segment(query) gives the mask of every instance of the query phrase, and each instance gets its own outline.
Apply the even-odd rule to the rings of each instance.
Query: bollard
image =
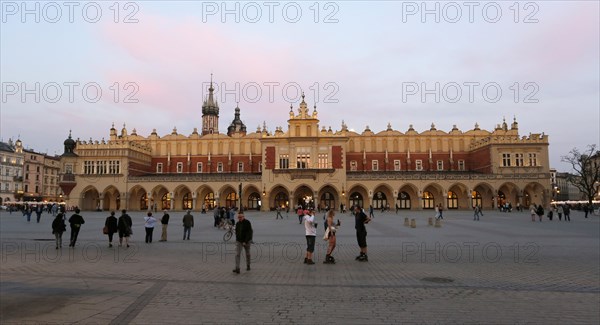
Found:
[[[441,227],[441,221],[440,219],[436,219],[435,224],[434,228],[435,227]]]
[[[408,227],[409,225],[409,218],[407,217],[405,217],[404,222],[404,226]]]
[[[416,228],[416,221],[413,217],[413,219],[411,219],[410,227],[412,228]]]
[[[428,226],[433,226],[433,219],[434,218],[430,217],[428,219]]]

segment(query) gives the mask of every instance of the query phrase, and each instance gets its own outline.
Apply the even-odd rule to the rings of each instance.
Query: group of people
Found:
[[[113,247],[112,244],[114,234],[118,232],[119,238],[119,246],[122,246],[123,241],[125,241],[126,246],[129,247],[129,237],[133,234],[132,227],[132,219],[126,212],[126,210],[122,210],[122,215],[117,219],[113,210],[110,215],[110,216],[106,218],[105,224],[104,233],[108,235],[109,247]],[[144,218],[145,239],[145,243],[152,243],[154,228],[156,228],[158,221],[153,215],[153,214],[150,210]],[[191,230],[194,226],[194,217],[188,209],[182,220],[184,229],[183,236],[183,240],[190,240],[190,236]],[[170,220],[170,216],[165,209],[160,220],[162,227],[161,237],[160,242],[167,242],[167,230]]]
[[[76,243],[81,226],[86,222],[81,215],[79,208],[76,208],[74,212],[75,212],[68,220],[71,229],[71,233],[69,243],[69,247],[74,247]],[[62,234],[66,231],[65,216],[64,212],[60,212],[56,214],[56,215],[52,223],[52,232],[55,236],[56,244],[56,249],[62,248]]]
[[[237,212],[237,207],[233,207],[228,208],[224,207],[215,207],[213,211],[214,223],[214,227],[222,227],[220,226],[224,224],[224,222],[228,222],[232,225],[235,225],[235,216]]]
[[[562,221],[563,214],[565,221],[571,221],[570,215],[571,207],[567,204],[551,207],[548,212],[547,216],[550,221],[553,219],[554,213],[556,213],[558,217],[559,221]],[[536,222],[536,215],[541,223],[545,212],[543,207],[541,204],[539,205],[532,204],[530,207],[530,211],[532,222]]]
[[[315,220],[314,209],[302,210],[305,233],[307,246],[306,253],[304,260],[304,264],[311,265],[315,264],[313,256],[316,241],[318,221]],[[368,217],[359,206],[354,206],[355,226],[357,240],[360,251],[355,260],[368,262],[366,237],[367,233],[365,225],[373,219]],[[323,264],[335,264],[335,259],[333,256],[333,252],[336,246],[336,233],[340,225],[339,219],[336,224],[334,221],[335,212],[333,208],[326,212],[325,222],[326,230],[325,228],[324,240],[328,240],[328,246]]]

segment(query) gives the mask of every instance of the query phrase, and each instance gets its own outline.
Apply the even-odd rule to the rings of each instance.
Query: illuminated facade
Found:
[[[3,142],[0,142],[0,204],[9,204],[20,200],[23,195],[23,175],[24,157],[22,141],[18,139],[14,144],[11,138],[7,143]]]
[[[429,130],[419,133],[411,127],[405,132],[394,130],[389,123],[387,130],[375,133],[367,127],[361,134],[349,130],[343,121],[339,131],[319,126],[317,107],[309,109],[303,97],[296,110],[290,108],[287,128],[278,127],[270,133],[266,125],[249,134],[240,117],[240,109],[236,106],[234,118],[225,134],[219,132],[219,107],[214,100],[212,85],[208,97],[203,104],[201,133],[196,129],[189,135],[179,134],[175,128],[170,135],[160,136],[154,131],[147,137],[138,135],[135,128],[130,134],[124,125],[119,134],[113,124],[107,141],[75,141],[70,136],[65,142],[65,152],[61,157],[61,186],[68,204],[87,209],[115,210],[119,209],[144,210],[149,208],[179,210],[191,209],[196,211],[217,206],[239,206],[240,202],[247,209],[269,210],[277,206],[296,206],[300,204],[339,208],[340,204],[409,209],[429,209],[441,203],[446,209],[471,209],[476,203],[488,209],[504,203],[527,205],[534,203],[549,204],[552,198],[548,154],[548,136],[541,133],[520,137],[516,120],[509,127],[505,121],[492,131],[481,130],[476,124],[474,129],[464,132],[455,127],[449,132],[437,130],[433,124]]]

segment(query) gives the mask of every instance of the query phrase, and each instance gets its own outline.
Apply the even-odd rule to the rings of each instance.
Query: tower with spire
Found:
[[[211,76],[211,80],[208,97],[204,101],[202,107],[202,135],[217,133],[219,133],[218,128],[219,108],[218,103],[214,100],[214,96],[213,94],[214,90],[212,82],[212,73]]]

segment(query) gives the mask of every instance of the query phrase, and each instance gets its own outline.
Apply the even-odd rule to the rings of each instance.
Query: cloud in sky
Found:
[[[75,137],[100,139],[107,136],[113,122],[118,129],[125,123],[130,131],[135,127],[139,135],[147,135],[155,128],[160,135],[169,134],[174,126],[183,134],[190,134],[195,127],[201,128],[201,104],[212,72],[217,87],[230,89],[225,95],[222,88],[217,96],[220,106],[220,129],[224,131],[231,120],[238,100],[243,120],[252,132],[265,121],[270,129],[286,124],[290,103],[296,108],[299,100],[295,85],[302,87],[310,107],[316,103],[322,126],[339,129],[342,119],[352,128],[361,131],[368,125],[376,132],[385,129],[389,121],[395,129],[405,131],[410,123],[419,131],[428,130],[432,121],[440,129],[449,131],[455,123],[460,130],[467,131],[477,122],[484,128],[491,129],[505,117],[510,120],[516,115],[523,134],[545,132],[550,135],[552,167],[565,168],[559,158],[572,148],[600,142],[599,61],[598,2],[539,2],[535,17],[540,21],[532,24],[521,23],[529,12],[520,6],[520,23],[514,23],[510,4],[500,3],[504,14],[498,23],[486,23],[479,14],[471,24],[465,17],[457,23],[422,21],[420,15],[411,16],[402,23],[402,2],[339,2],[335,12],[320,2],[319,22],[315,23],[313,3],[301,3],[303,15],[298,23],[286,22],[280,10],[286,3],[275,8],[274,24],[268,21],[265,12],[258,23],[223,21],[220,15],[208,16],[203,23],[202,4],[193,2],[140,2],[136,17],[140,22],[129,24],[113,23],[108,3],[104,5],[105,18],[95,25],[78,20],[74,23],[21,23],[17,18],[4,23],[1,32],[1,76],[4,95],[6,83],[40,82],[42,88],[50,82],[79,82],[79,88],[72,103],[63,99],[55,103],[42,100],[37,104],[29,94],[23,103],[18,94],[1,103],[0,137],[5,141],[20,134],[26,145],[36,150],[61,153],[63,141],[71,128]],[[443,95],[438,103],[433,95],[406,96],[406,83],[433,88],[437,81],[442,88],[456,82],[463,92],[460,102],[451,103]],[[491,104],[481,96],[481,88],[492,81],[502,88],[502,98]],[[82,98],[81,89],[88,82],[95,82],[102,90],[101,100],[91,103]],[[464,82],[479,82],[474,102],[469,102]],[[562,127],[555,117],[569,115],[578,128]],[[539,100],[538,104],[522,103],[527,95]],[[325,17],[338,19],[337,23],[324,24]],[[259,85],[262,96],[257,99],[254,85]],[[534,83],[539,89],[524,88],[527,82]],[[515,82],[520,89],[515,102]],[[275,91],[270,101],[269,90]],[[35,130],[45,130],[40,136]]]

